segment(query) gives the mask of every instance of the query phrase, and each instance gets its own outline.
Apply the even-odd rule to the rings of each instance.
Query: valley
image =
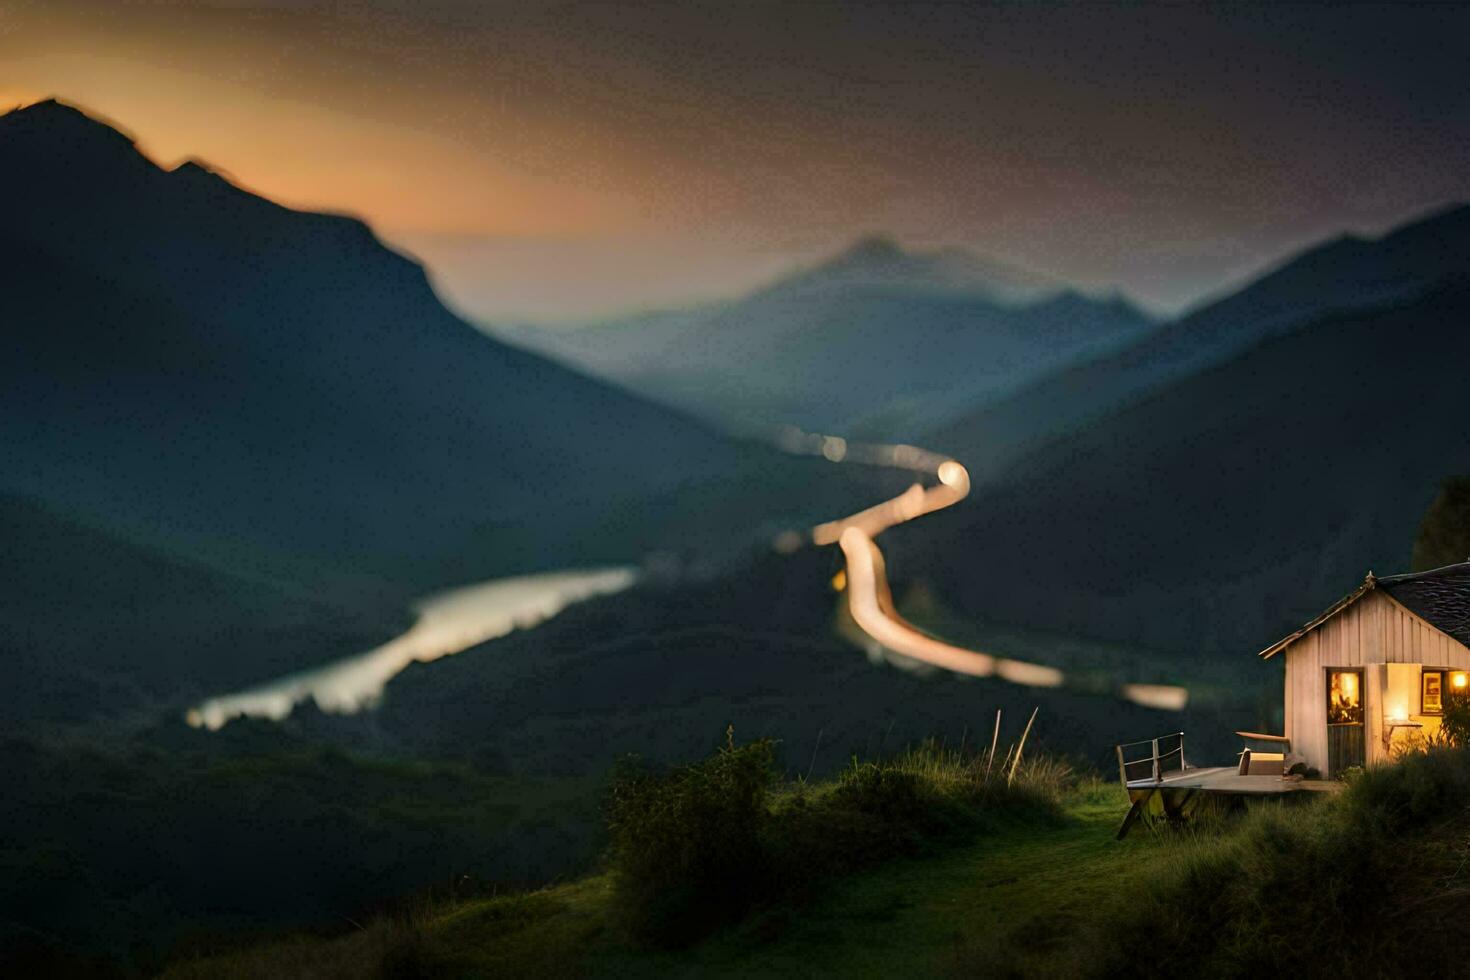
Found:
[[[1462,367],[1470,361],[1470,209],[1439,209],[1376,239],[1335,238],[1289,259],[1238,291],[1171,319],[963,249],[912,249],[870,238],[744,297],[574,327],[466,323],[443,306],[423,270],[357,219],[279,206],[199,161],[160,167],[125,133],[67,104],[48,100],[0,116],[0,183],[9,188],[0,259],[8,356],[0,361],[0,611],[3,871],[0,962],[147,975],[256,935],[357,919],[445,889],[498,910],[496,895],[578,877],[546,900],[597,918],[609,783],[629,756],[674,773],[720,746],[769,741],[772,778],[804,786],[930,746],[970,759],[993,730],[1092,786],[1045,846],[1019,828],[1003,853],[961,851],[994,875],[1047,847],[1093,849],[1116,742],[1184,729],[1194,759],[1227,762],[1239,747],[1233,731],[1281,728],[1278,668],[1250,656],[1334,599],[1343,581],[1406,569],[1421,521],[1447,479],[1470,469]],[[893,913],[933,952],[936,909],[977,896],[942,869],[901,866],[860,886],[882,908],[911,874],[938,881],[932,903]],[[699,950],[695,965],[783,969],[790,946],[747,961],[727,937]],[[866,954],[846,935],[798,942],[833,970]],[[1078,871],[1088,883],[1118,862],[1105,856]],[[1004,885],[996,895],[1031,903],[1034,889]],[[994,933],[1027,935],[1024,915]]]

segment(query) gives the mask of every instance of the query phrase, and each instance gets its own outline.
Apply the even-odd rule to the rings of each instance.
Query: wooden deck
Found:
[[[1160,817],[1173,821],[1183,820],[1202,798],[1211,797],[1228,800],[1240,800],[1303,793],[1331,793],[1340,790],[1343,784],[1337,781],[1285,779],[1278,775],[1240,775],[1237,767],[1187,768],[1166,773],[1157,781],[1151,778],[1130,780],[1126,785],[1132,805],[1117,835],[1122,839],[1140,818]]]
[[[1190,768],[1165,774],[1160,781],[1141,779],[1128,781],[1127,787],[1131,798],[1136,790],[1155,790],[1160,788],[1201,790],[1206,792],[1239,795],[1277,795],[1299,791],[1320,792],[1333,792],[1342,787],[1341,782],[1325,780],[1290,780],[1277,775],[1240,775],[1235,766],[1224,767]]]

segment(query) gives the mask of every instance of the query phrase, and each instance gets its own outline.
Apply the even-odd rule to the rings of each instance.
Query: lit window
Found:
[[[1428,715],[1437,715],[1442,713],[1445,670],[1431,670],[1425,669],[1421,676],[1421,714]],[[1463,687],[1464,675],[1460,675]]]
[[[1329,672],[1328,713],[1328,724],[1333,725],[1361,725],[1363,721],[1361,678],[1357,671],[1333,670]]]

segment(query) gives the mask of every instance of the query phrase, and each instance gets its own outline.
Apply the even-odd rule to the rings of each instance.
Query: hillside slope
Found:
[[[89,542],[48,535],[11,509],[15,529],[37,533],[31,550],[10,552],[17,582],[30,562],[44,569],[56,601],[5,602],[6,678],[50,657],[45,675],[79,683],[75,691],[11,683],[13,717],[81,718],[133,709],[156,698],[172,712],[177,697],[221,690],[368,648],[386,639],[411,601],[437,589],[504,575],[598,564],[631,564],[660,549],[704,576],[767,545],[774,531],[826,516],[837,501],[866,500],[872,475],[733,442],[686,417],[487,337],[444,310],[417,265],[383,247],[358,220],[280,208],[194,163],[165,172],[141,154],[129,137],[65,105],[49,101],[0,116],[0,298],[0,446],[0,492],[97,536],[96,553],[118,553],[116,566],[98,566]]]
[[[43,103],[0,117],[0,180],[7,189],[0,243],[0,286],[7,300],[6,342],[11,354],[0,366],[0,431],[10,455],[0,486],[84,512],[136,534],[237,559],[246,551],[422,585],[576,558],[542,554],[534,538],[495,535],[496,527],[556,529],[572,521],[592,526],[652,495],[732,475],[743,462],[742,450],[690,421],[486,337],[449,314],[436,299],[419,267],[383,247],[362,223],[347,218],[291,211],[243,191],[197,164],[164,171],[139,154],[127,137],[63,104]],[[637,528],[624,519],[612,528],[636,557]]]
[[[983,481],[1050,440],[1081,429],[1130,402],[1239,355],[1270,338],[1293,332],[1304,324],[1332,314],[1379,309],[1409,301],[1438,284],[1460,281],[1470,273],[1470,206],[1461,205],[1417,219],[1374,241],[1346,235],[1305,251],[1240,290],[1207,305],[1117,351],[1062,369],[992,405],[987,405],[936,428],[920,441],[966,460],[973,478]]]
[[[937,515],[894,542],[895,566],[922,569],[938,588],[974,616],[1149,644],[1189,661],[1207,653],[1246,657],[1327,605],[1372,569],[1381,573],[1407,569],[1417,524],[1444,477],[1470,465],[1470,414],[1465,411],[1464,366],[1470,362],[1470,281],[1460,281],[1380,309],[1323,317],[1221,365],[1187,378],[1027,457],[1005,476],[973,494],[973,504]]]
[[[319,659],[350,655],[381,642],[407,626],[407,614],[366,601],[349,605],[283,583],[236,574],[127,541],[24,498],[0,495],[0,658],[5,682],[0,687],[0,735],[33,728],[121,718],[139,720],[221,686],[239,685]]]

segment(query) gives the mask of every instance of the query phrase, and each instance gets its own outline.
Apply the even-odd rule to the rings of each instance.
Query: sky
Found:
[[[291,205],[358,213],[385,238],[423,258],[450,299],[478,318],[577,318],[735,293],[875,232],[918,246],[957,244],[1097,290],[1119,289],[1158,312],[1177,311],[1219,292],[1313,241],[1345,231],[1373,234],[1440,204],[1470,198],[1470,73],[1464,69],[1470,5],[857,3],[474,3],[458,0],[148,3],[0,0],[0,108],[54,95],[115,120],[162,164],[198,156],[253,190]]]

